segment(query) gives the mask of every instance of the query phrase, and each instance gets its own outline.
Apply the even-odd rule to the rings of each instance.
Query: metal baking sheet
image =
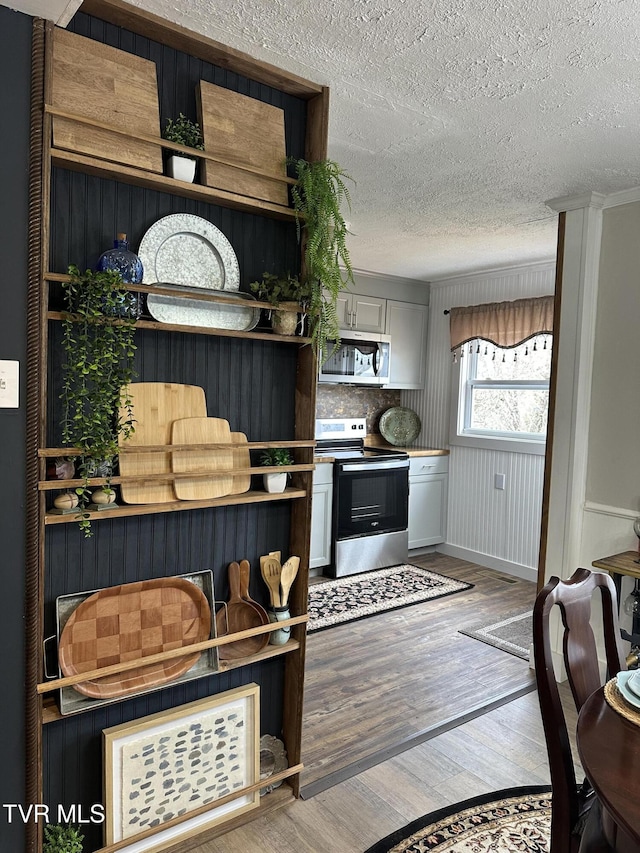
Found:
[[[219,668],[218,653],[217,647],[204,651],[193,666],[183,675],[168,683],[120,697],[107,699],[92,699],[81,694],[72,687],[64,687],[59,690],[59,707],[61,715],[69,715],[104,705],[122,701],[161,689],[169,688],[180,683],[208,676],[217,672]],[[56,599],[56,638],[58,642],[66,623],[76,608],[87,598],[99,590],[88,591],[60,596]],[[193,583],[205,594],[211,609],[211,637],[216,638],[214,584],[212,570],[175,576]],[[62,678],[62,673],[58,669],[58,676]]]

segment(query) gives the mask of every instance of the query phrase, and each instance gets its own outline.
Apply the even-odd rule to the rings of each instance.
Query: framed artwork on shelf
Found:
[[[123,850],[127,853],[148,853],[161,850],[207,828],[258,806],[260,798],[259,791],[241,792],[260,781],[259,685],[252,683],[242,687],[103,730],[104,763],[105,845],[131,841]]]

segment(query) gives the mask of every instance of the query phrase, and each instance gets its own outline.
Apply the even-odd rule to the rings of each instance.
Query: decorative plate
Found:
[[[628,674],[625,685],[637,698],[640,703],[640,671],[634,670]]]
[[[617,686],[620,693],[626,702],[638,709],[640,709],[640,697],[636,695],[628,686],[629,679],[634,675],[634,672],[621,672],[617,674],[616,679]]]
[[[283,742],[271,735],[262,735],[260,742],[260,780],[262,781],[275,774],[279,773],[288,767],[286,754]],[[283,781],[279,781],[268,785],[260,790],[261,796],[273,790],[281,785]]]
[[[143,265],[143,283],[148,284],[163,282],[205,289],[237,291],[239,287],[239,269],[236,255],[226,236],[215,225],[200,217],[189,214],[174,214],[162,218],[153,224],[143,236],[138,252]]]
[[[255,301],[254,295],[242,292],[225,291],[225,295],[238,301],[238,305],[153,294],[147,294],[147,308],[152,317],[159,322],[180,325],[185,325],[241,331],[249,331],[256,327],[260,319],[260,309],[250,305],[251,301]],[[187,290],[194,292],[195,288],[187,288],[162,283],[162,287],[183,291]]]
[[[418,435],[421,429],[421,422],[417,414],[411,409],[404,407],[394,407],[385,411],[380,418],[379,425],[380,432],[387,442],[396,446],[406,446],[412,443]]]

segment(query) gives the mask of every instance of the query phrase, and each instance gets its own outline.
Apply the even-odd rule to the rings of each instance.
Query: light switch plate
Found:
[[[498,490],[505,490],[505,482],[506,478],[504,473],[494,473],[494,488]]]
[[[19,408],[19,361],[0,360],[0,408]]]

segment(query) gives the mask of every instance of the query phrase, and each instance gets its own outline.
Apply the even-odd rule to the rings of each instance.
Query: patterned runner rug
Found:
[[[311,585],[309,589],[309,620],[307,629],[309,633],[367,617],[380,613],[470,589],[474,586],[408,563]]]
[[[529,660],[529,654],[532,641],[532,611],[510,615],[490,625],[482,625],[467,629],[460,629],[459,633],[468,636],[512,654],[525,660]]]
[[[364,853],[425,853],[430,850],[439,853],[534,853],[547,853],[549,843],[551,808],[551,788],[547,786],[507,789],[472,799],[432,813],[416,820],[373,845]]]

